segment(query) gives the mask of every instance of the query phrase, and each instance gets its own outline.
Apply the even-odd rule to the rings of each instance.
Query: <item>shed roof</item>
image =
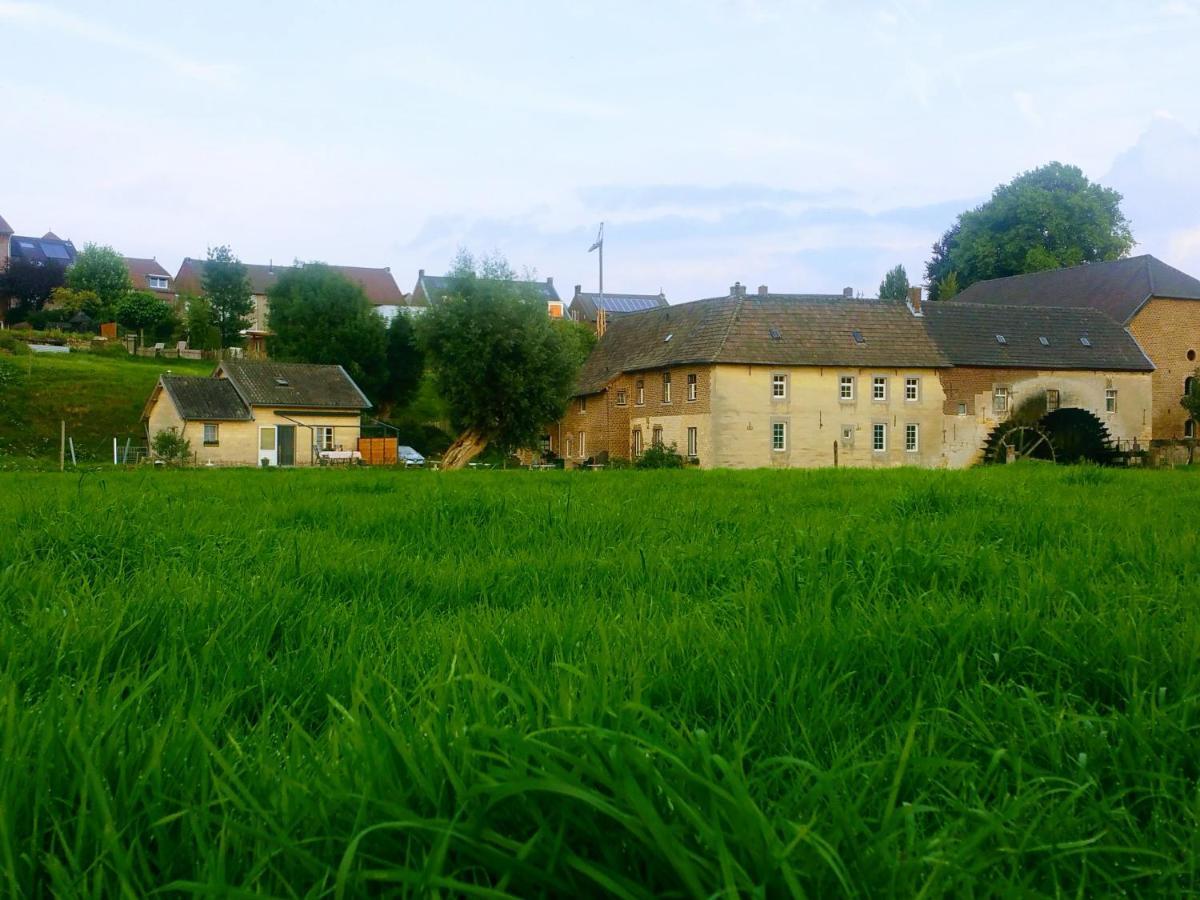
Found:
[[[339,409],[367,409],[372,405],[355,383],[340,365],[322,365],[268,361],[226,360],[221,362],[214,374],[229,379],[245,402],[251,406]]]
[[[247,420],[252,417],[250,410],[230,381],[211,377],[164,374],[160,378],[161,384],[172,400],[181,417],[186,420]]]

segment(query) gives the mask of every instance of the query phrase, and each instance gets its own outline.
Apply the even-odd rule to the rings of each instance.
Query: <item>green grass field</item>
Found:
[[[1200,566],[1196,513],[1200,484],[1190,471],[1118,471],[1021,466],[960,472],[628,472],[142,471],[93,474],[0,474],[0,878],[21,896],[269,895],[338,897],[391,892],[445,896],[1011,896],[1186,895],[1200,893]]]

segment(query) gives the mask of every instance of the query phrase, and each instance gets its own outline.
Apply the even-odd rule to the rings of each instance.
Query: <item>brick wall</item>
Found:
[[[1130,324],[1130,330],[1156,367],[1153,377],[1153,439],[1182,439],[1187,415],[1179,403],[1182,396],[1184,380],[1200,367],[1200,302],[1195,301],[1152,298],[1137,314]]]

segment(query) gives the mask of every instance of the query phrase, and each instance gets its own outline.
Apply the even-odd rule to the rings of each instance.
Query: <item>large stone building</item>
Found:
[[[1117,261],[1096,263],[975,283],[955,298],[962,303],[1030,307],[1062,307],[1089,308],[1102,311],[1127,328],[1154,363],[1152,433],[1154,440],[1175,440],[1191,436],[1191,423],[1180,403],[1186,380],[1194,375],[1200,364],[1200,281],[1148,254]]]
[[[963,466],[978,460],[998,426],[1031,405],[1050,411],[1066,407],[1082,409],[1114,440],[1131,443],[1149,441],[1152,366],[1132,336],[1098,310],[1070,309],[1033,317],[1020,308],[983,309],[956,304],[922,304],[917,296],[906,302],[747,292],[736,284],[730,295],[627,315],[613,320],[584,366],[571,407],[543,438],[543,448],[576,464],[598,456],[633,458],[654,443],[672,445],[702,467]]]

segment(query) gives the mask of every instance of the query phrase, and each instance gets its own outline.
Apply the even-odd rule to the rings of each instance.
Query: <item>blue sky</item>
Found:
[[[735,280],[779,290],[875,292],[884,270],[900,261],[917,276],[932,242],[960,211],[985,199],[994,185],[1052,159],[1078,164],[1088,176],[1123,190],[1140,249],[1200,275],[1200,75],[1200,0],[1029,3],[718,0],[385,3],[229,2],[0,2],[0,55],[6,100],[0,115],[0,212],[17,231],[111,244],[128,255],[155,256],[173,273],[182,257],[228,242],[246,262],[309,260],[392,267],[403,290],[411,289],[418,268],[441,272],[459,247],[503,253],[516,266],[553,278],[565,296],[576,282],[595,290],[595,256],[585,253],[600,219],[606,221],[606,288],[666,293],[675,302],[724,292]]]

